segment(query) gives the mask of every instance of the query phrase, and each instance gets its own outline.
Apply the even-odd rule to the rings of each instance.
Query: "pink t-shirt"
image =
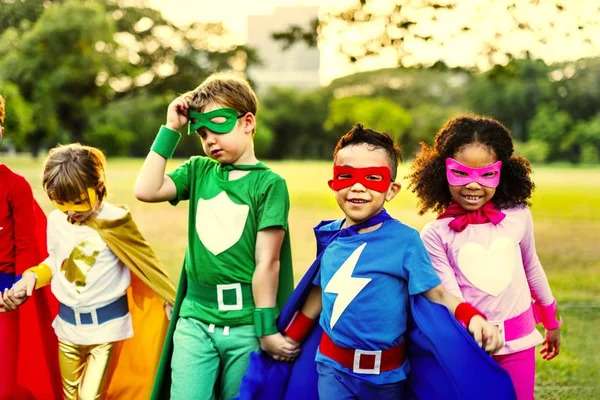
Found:
[[[527,207],[518,207],[501,211],[507,214],[503,221],[497,225],[490,223],[469,225],[463,232],[455,232],[448,225],[452,218],[446,218],[434,221],[425,226],[421,235],[434,267],[441,279],[444,287],[452,294],[472,304],[486,315],[489,321],[503,321],[517,316],[530,309],[532,298],[541,305],[551,304],[554,300],[546,275],[536,253],[531,212]],[[542,336],[535,328],[531,333],[518,339],[508,341],[497,354],[508,354],[530,348],[542,342]]]

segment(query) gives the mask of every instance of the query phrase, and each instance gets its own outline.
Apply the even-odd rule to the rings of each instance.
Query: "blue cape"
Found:
[[[507,373],[481,349],[470,335],[454,318],[445,307],[431,302],[419,295],[410,297],[410,309],[407,333],[407,348],[411,371],[408,378],[406,398],[425,400],[478,400],[484,397],[488,400],[511,400],[516,398],[512,383]],[[303,400],[318,399],[316,366],[315,357],[322,333],[321,327],[317,324],[302,346],[302,354],[292,363],[277,362],[264,352],[251,354],[249,366],[241,384],[238,400]],[[333,221],[323,221],[314,228],[317,241],[317,257],[296,288],[283,308],[277,322],[279,330],[283,331],[297,310],[301,309],[313,285],[313,281],[319,270],[322,253],[331,241],[337,237],[338,231],[320,230],[322,226],[329,224]]]

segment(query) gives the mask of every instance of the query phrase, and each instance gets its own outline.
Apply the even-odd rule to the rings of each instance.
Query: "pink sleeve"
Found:
[[[458,284],[454,270],[450,264],[447,254],[440,235],[433,224],[429,224],[422,230],[421,237],[428,253],[432,264],[442,282],[443,287],[451,294],[457,297],[464,302],[465,300]]]
[[[532,297],[536,302],[542,306],[551,305],[554,301],[554,299],[547,277],[536,252],[533,228],[533,219],[530,211],[527,207],[525,210],[525,230],[522,241],[520,243],[520,247],[522,255],[523,264]]]

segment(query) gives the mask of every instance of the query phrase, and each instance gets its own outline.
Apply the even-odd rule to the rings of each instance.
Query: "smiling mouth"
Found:
[[[347,201],[354,204],[365,204],[369,202],[367,200],[359,199],[348,199]]]
[[[466,195],[461,196],[466,200],[470,202],[474,202],[478,201],[485,196]]]

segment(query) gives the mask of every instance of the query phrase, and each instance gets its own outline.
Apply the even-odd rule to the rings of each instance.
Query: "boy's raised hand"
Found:
[[[178,97],[169,104],[167,112],[167,120],[165,126],[170,129],[174,130],[178,130],[184,127],[188,122],[188,115],[189,105],[184,97]]]
[[[300,351],[299,345],[290,340],[288,340],[280,333],[275,333],[277,334],[262,336],[260,340],[261,349],[269,354],[274,359],[278,361],[291,362],[299,355]]]
[[[474,315],[470,322],[468,329],[473,336],[478,345],[484,349],[487,353],[493,354],[497,352],[504,344],[500,337],[498,328],[492,325],[479,315]]]

